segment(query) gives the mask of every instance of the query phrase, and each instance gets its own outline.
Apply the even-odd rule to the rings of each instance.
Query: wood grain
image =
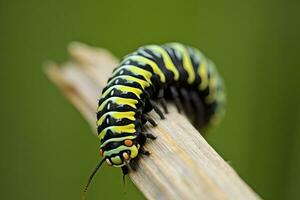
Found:
[[[179,199],[227,200],[232,199],[242,200],[261,199],[237,174],[218,154],[205,140],[195,128],[189,122],[184,115],[179,114],[171,103],[169,104],[170,113],[166,115],[166,119],[161,121],[155,113],[150,113],[159,125],[156,127],[147,126],[148,131],[157,136],[157,140],[147,142],[145,148],[151,152],[150,157],[142,157],[140,160],[138,170],[134,172],[130,172],[129,177],[142,192],[146,198],[151,200],[164,199],[168,200]],[[90,125],[95,135],[96,125],[95,126],[96,118],[95,113],[97,105],[97,100],[112,70],[118,63],[118,59],[106,50],[90,47],[87,45],[79,43],[73,43],[68,47],[72,60],[59,66],[53,63],[48,64],[45,70],[48,76],[62,91],[62,92],[78,110]]]

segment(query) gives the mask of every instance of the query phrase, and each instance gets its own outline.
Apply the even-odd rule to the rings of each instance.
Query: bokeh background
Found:
[[[80,199],[82,189],[90,172],[98,160],[98,142],[81,116],[62,96],[55,86],[48,81],[42,70],[43,61],[50,60],[63,61],[68,58],[66,47],[73,40],[107,48],[119,57],[124,55],[144,44],[177,41],[198,47],[217,63],[226,83],[228,94],[227,116],[219,127],[213,130],[207,138],[209,142],[236,170],[245,181],[259,194],[267,200],[299,199],[300,175],[300,116],[299,97],[300,75],[299,43],[300,27],[299,1],[265,0],[241,1],[237,0],[217,1],[192,0],[180,1],[169,0],[163,1],[154,0],[150,1],[133,0],[129,1],[63,0],[45,0],[10,1],[0,0],[0,64],[1,68],[0,79],[1,94],[0,137],[0,187],[1,199]],[[97,176],[88,194],[89,199],[143,199],[142,194],[128,181],[124,188],[120,171],[105,166]]]

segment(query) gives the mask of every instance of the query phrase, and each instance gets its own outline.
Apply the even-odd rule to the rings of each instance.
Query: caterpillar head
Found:
[[[100,147],[100,154],[103,158],[98,164],[90,176],[87,184],[83,192],[82,200],[83,199],[84,200],[86,192],[94,176],[97,172],[105,160],[110,166],[119,167],[121,167],[129,163],[131,159],[137,157],[140,146],[137,141],[135,136],[125,136],[127,137],[119,138],[113,138],[109,139],[103,143]]]
[[[134,136],[128,136],[124,138],[113,138],[108,140],[102,144],[99,151],[101,156],[103,156],[108,165],[116,167],[121,167],[129,163],[131,159],[136,157],[138,154],[139,145],[136,140]]]

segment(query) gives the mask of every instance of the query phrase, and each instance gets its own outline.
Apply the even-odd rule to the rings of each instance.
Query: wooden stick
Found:
[[[178,113],[172,104],[168,104],[170,113],[166,115],[166,119],[161,121],[155,113],[149,113],[158,123],[157,127],[147,126],[148,131],[157,136],[156,140],[147,142],[145,148],[152,153],[149,157],[142,156],[140,160],[138,170],[134,172],[129,172],[129,177],[142,192],[146,198],[151,200],[164,199],[198,199],[209,200],[220,199],[224,200],[231,199],[247,200],[260,198],[236,173],[216,152],[190,123],[185,116]],[[86,45],[78,43],[72,43],[68,49],[74,61],[64,64],[60,67],[54,64],[47,65],[46,72],[50,79],[61,89],[63,93],[79,111],[90,125],[95,134],[96,126],[96,117],[95,113],[97,105],[97,97],[99,97],[102,89],[105,85],[107,79],[110,75],[113,68],[117,65],[118,61],[115,57],[105,50],[90,47]]]

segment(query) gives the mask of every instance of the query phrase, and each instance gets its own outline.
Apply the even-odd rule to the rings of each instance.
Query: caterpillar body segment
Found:
[[[161,106],[166,114],[168,110],[164,99],[173,101],[179,112],[184,111],[197,129],[201,129],[220,120],[224,112],[225,97],[223,83],[222,79],[217,71],[213,62],[202,54],[198,49],[177,43],[171,43],[162,45],[148,45],[138,48],[137,51],[125,56],[114,70],[101,94],[98,104],[97,115],[97,127],[98,135],[101,144],[100,149],[100,154],[103,158],[91,176],[84,191],[85,193],[94,175],[104,161],[110,165],[116,167],[121,167],[124,175],[128,172],[128,167],[133,168],[140,154],[150,155],[143,147],[147,138],[151,139],[155,139],[154,135],[144,132],[143,125],[148,122],[155,126],[156,122],[146,114],[154,109],[162,119],[165,117],[160,107]]]

